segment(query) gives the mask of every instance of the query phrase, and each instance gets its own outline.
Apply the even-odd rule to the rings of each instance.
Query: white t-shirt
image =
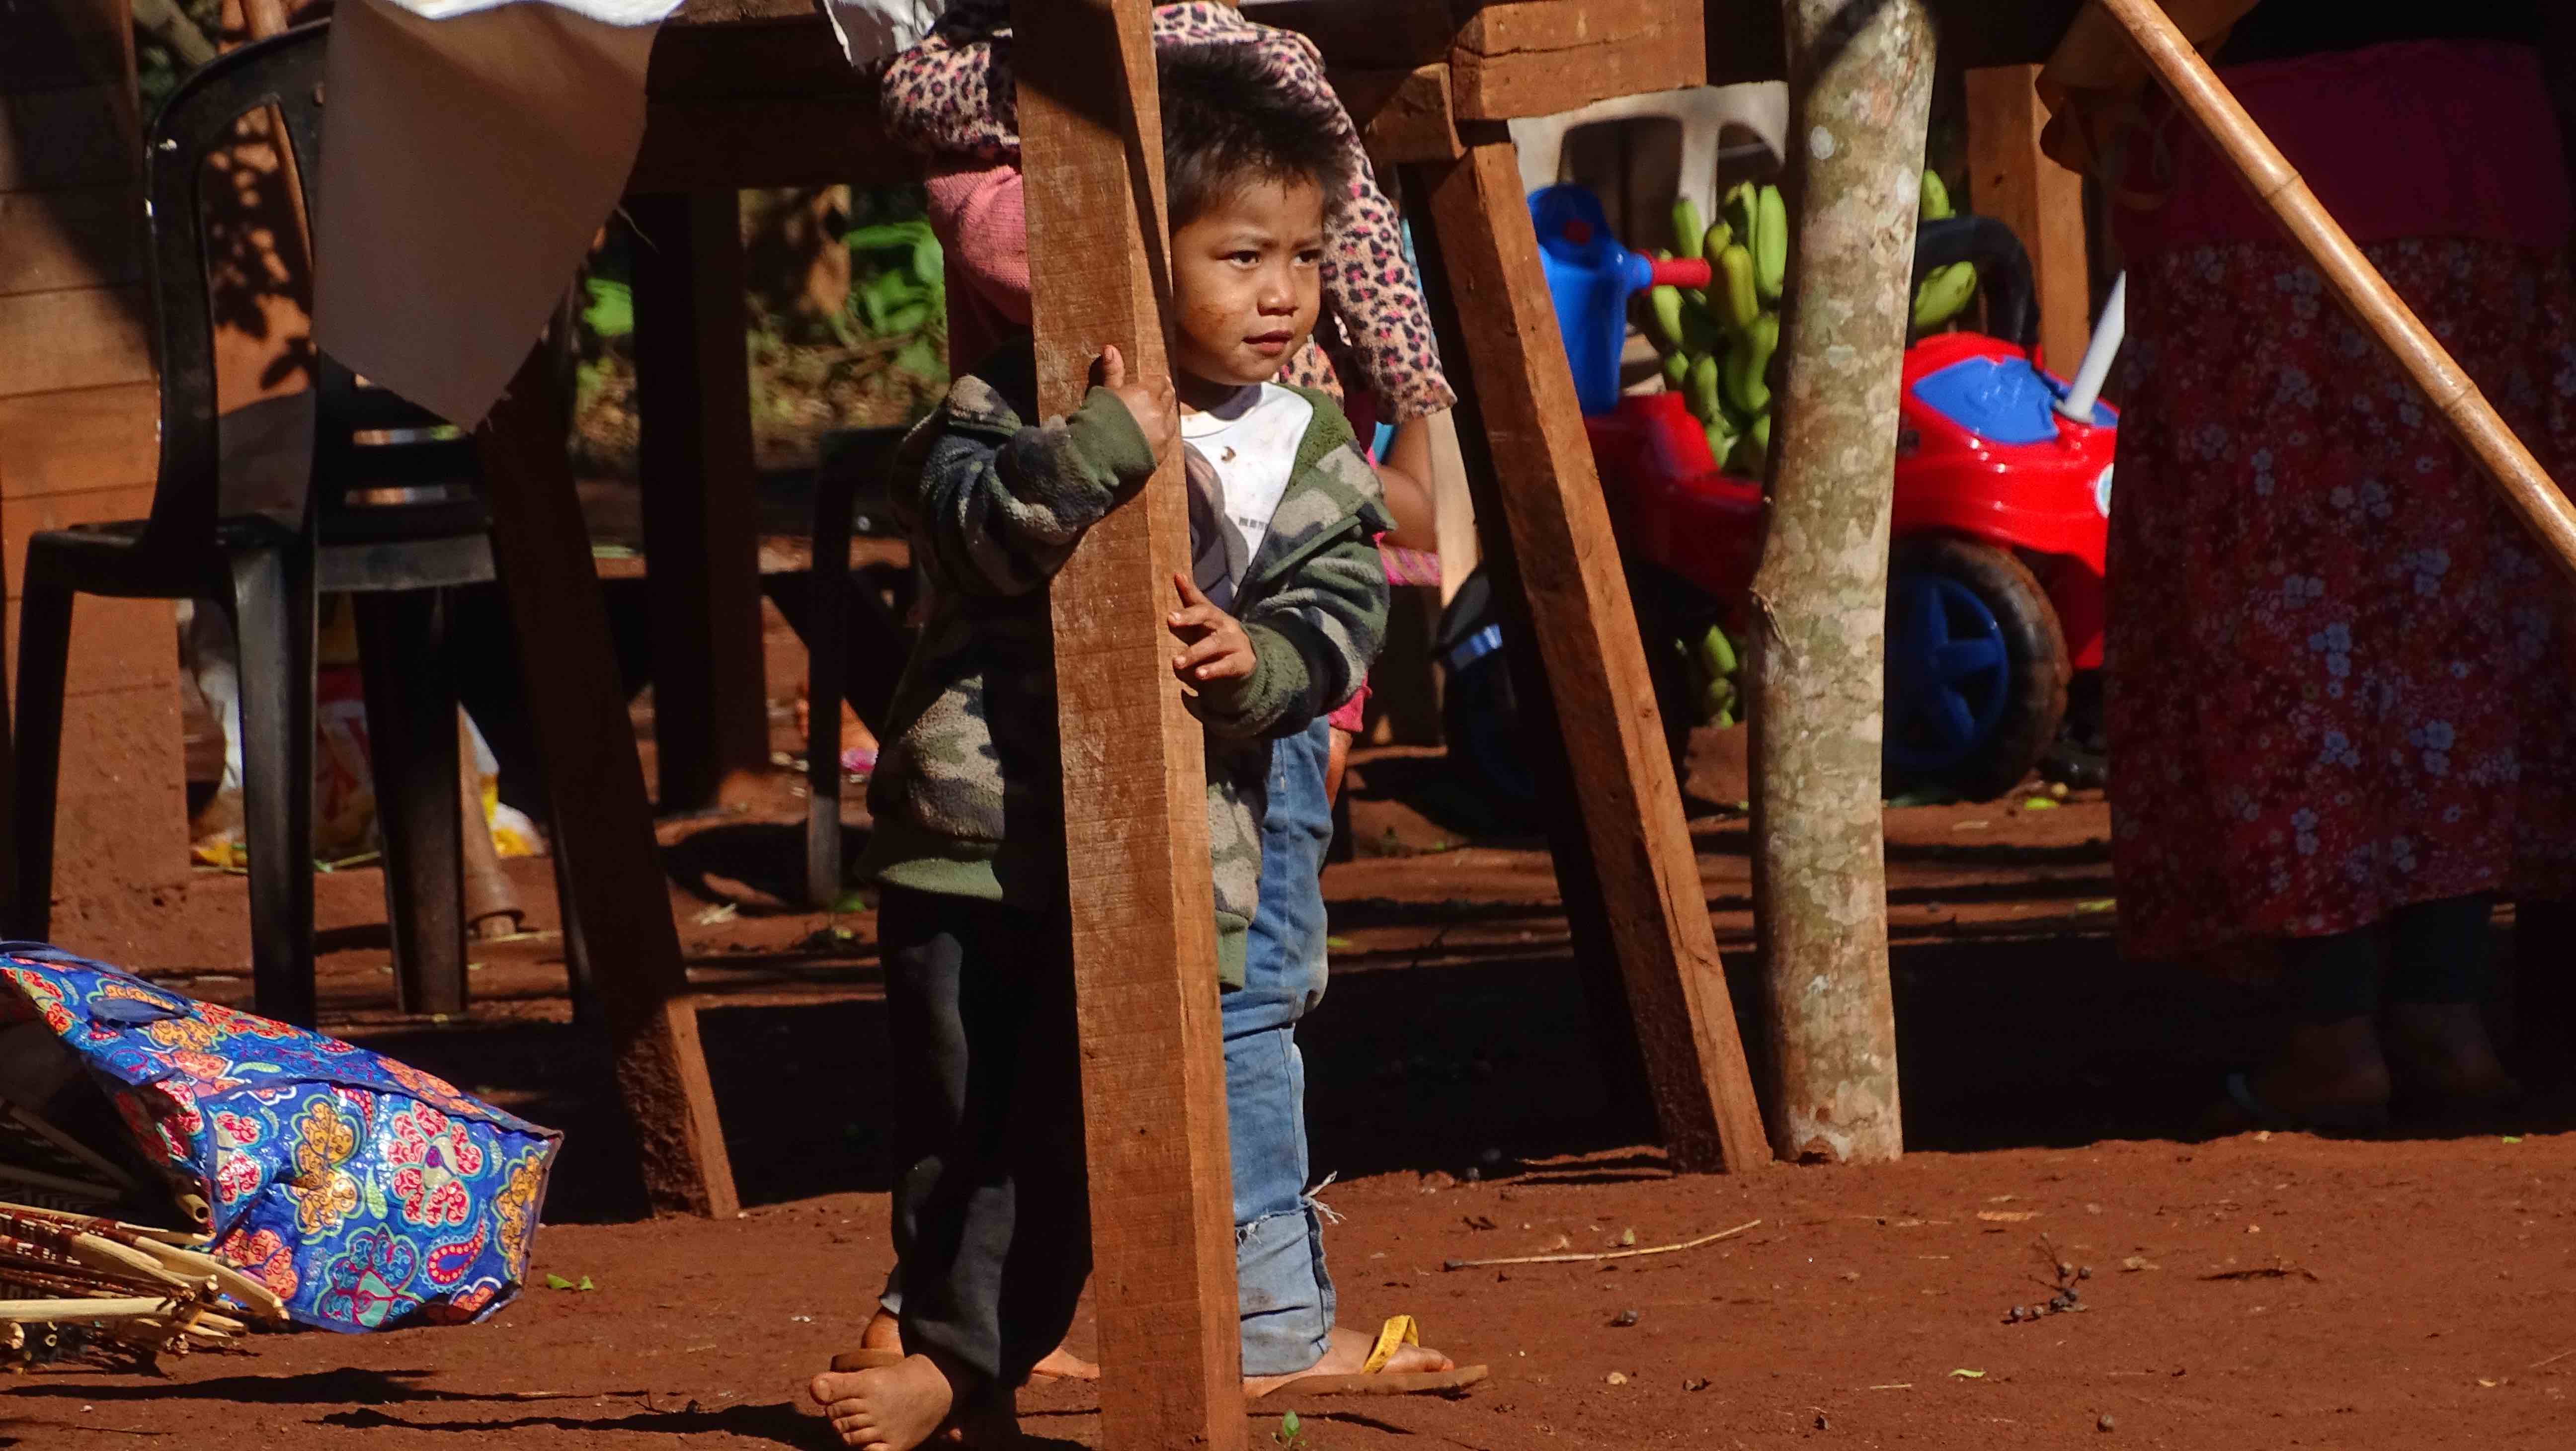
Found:
[[[1217,606],[1229,609],[1249,565],[1258,552],[1293,473],[1298,449],[1314,417],[1313,404],[1287,387],[1266,383],[1247,387],[1218,408],[1184,416],[1179,420],[1190,487],[1194,583]]]

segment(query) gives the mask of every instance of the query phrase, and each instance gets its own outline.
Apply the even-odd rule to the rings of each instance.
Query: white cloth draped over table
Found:
[[[320,346],[358,373],[461,425],[477,424],[499,397],[547,322],[630,175],[644,126],[646,64],[660,24],[682,0],[342,0],[332,20],[316,236],[316,331]],[[824,0],[848,56],[858,65],[916,41],[943,8],[943,0]]]

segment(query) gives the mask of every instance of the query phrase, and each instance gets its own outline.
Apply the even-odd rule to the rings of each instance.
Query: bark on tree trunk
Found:
[[[1914,235],[1934,53],[1933,33],[1920,0],[1783,0],[1793,93],[1794,213],[1782,346],[1786,378],[1777,396],[1768,541],[1755,585],[1752,718],[1755,902],[1767,990],[1768,1125],[1783,1159],[1838,1162],[1892,1160],[1903,1150],[1885,912],[1881,778],[1883,633],[1891,487]]]

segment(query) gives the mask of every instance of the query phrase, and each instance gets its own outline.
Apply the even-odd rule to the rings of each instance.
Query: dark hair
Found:
[[[1350,174],[1341,119],[1331,107],[1298,98],[1284,87],[1249,43],[1221,42],[1162,47],[1157,53],[1170,227],[1179,229],[1239,188],[1261,181],[1312,180],[1322,192],[1328,216],[1338,210],[1345,197]]]

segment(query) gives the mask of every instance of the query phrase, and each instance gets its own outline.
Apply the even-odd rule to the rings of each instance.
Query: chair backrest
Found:
[[[208,284],[209,245],[204,199],[210,152],[242,143],[236,124],[246,116],[271,108],[282,125],[267,139],[281,151],[306,219],[314,215],[324,106],[323,77],[329,22],[323,20],[238,48],[200,67],[164,104],[148,131],[146,174],[162,429],[160,472],[144,547],[192,551],[206,547],[222,514],[214,342],[217,301]],[[454,533],[480,519],[472,440],[437,416],[362,381],[317,349],[313,360],[315,437],[301,525],[331,533],[376,522],[392,535]],[[303,247],[304,239],[281,231],[274,244],[282,253]]]

